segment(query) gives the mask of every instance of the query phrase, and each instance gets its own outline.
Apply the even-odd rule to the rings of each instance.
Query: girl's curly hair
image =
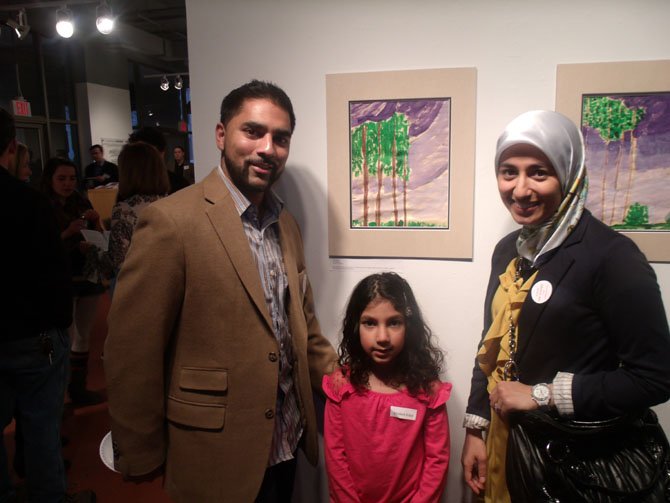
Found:
[[[439,378],[443,362],[443,354],[433,342],[432,332],[423,319],[420,309],[409,284],[401,277],[395,273],[388,272],[370,275],[359,282],[350,296],[342,326],[343,337],[338,350],[340,367],[355,388],[361,389],[367,386],[369,373],[372,367],[372,361],[362,348],[359,330],[361,315],[368,305],[376,299],[387,299],[398,312],[404,316],[405,324],[405,346],[394,363],[395,376],[394,380],[405,385],[411,394],[415,395],[421,391],[429,393],[431,382]]]

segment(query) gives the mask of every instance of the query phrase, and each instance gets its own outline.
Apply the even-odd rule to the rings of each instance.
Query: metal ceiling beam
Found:
[[[23,9],[59,8],[65,5],[70,6],[74,5],[95,4],[99,3],[100,0],[49,0],[33,3],[21,3],[5,5],[0,5],[0,11],[11,11]]]

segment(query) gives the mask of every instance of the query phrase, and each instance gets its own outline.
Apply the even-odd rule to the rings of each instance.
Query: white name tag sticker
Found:
[[[417,416],[417,410],[409,408],[394,406],[390,406],[390,416],[393,417],[405,420],[415,421]]]
[[[542,304],[549,300],[553,292],[553,287],[551,283],[547,280],[542,280],[532,286],[531,292],[531,296],[534,302],[538,304]]]

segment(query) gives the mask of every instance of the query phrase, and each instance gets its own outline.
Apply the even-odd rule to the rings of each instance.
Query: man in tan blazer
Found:
[[[312,463],[317,461],[317,427],[311,389],[319,389],[323,374],[332,371],[337,357],[330,343],[322,336],[315,314],[311,288],[306,274],[302,239],[296,222],[270,188],[284,170],[295,122],[291,101],[282,90],[271,83],[252,81],[231,92],[223,101],[215,135],[222,162],[204,180],[148,207],[141,215],[117,285],[109,317],[109,332],[105,347],[105,367],[117,468],[128,478],[150,476],[165,469],[165,488],[176,502],[251,502],[288,501],[293,487],[296,448],[301,446]]]

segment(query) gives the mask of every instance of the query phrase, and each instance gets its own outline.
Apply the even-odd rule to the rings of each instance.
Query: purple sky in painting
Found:
[[[369,120],[374,121],[385,120],[392,116],[394,112],[404,113],[408,118],[410,122],[409,134],[410,138],[417,136],[424,132],[433,122],[440,111],[446,98],[435,98],[426,100],[375,101],[365,102],[350,102],[350,127],[353,128]]]
[[[637,149],[638,154],[637,163],[637,171],[643,171],[653,168],[670,165],[670,93],[651,94],[631,96],[619,95],[607,95],[612,99],[623,99],[627,107],[642,107],[646,109],[645,117],[638,126],[634,134],[638,140]],[[588,152],[593,156],[590,163],[594,166],[601,163],[604,155],[604,143],[597,132],[590,128],[583,128]],[[612,142],[609,147],[611,154],[616,152],[618,148],[617,142]],[[631,146],[628,133],[624,142],[626,150]]]
[[[412,171],[408,188],[413,189],[431,182],[441,175],[449,167],[449,133],[450,107],[446,105],[450,98],[436,98],[432,99],[387,101],[350,102],[350,118],[351,128],[356,127],[366,121],[376,121],[388,119],[396,111],[407,115],[410,123],[410,140],[409,161]],[[386,190],[390,190],[391,179],[384,179]],[[355,181],[353,191],[362,190]]]

